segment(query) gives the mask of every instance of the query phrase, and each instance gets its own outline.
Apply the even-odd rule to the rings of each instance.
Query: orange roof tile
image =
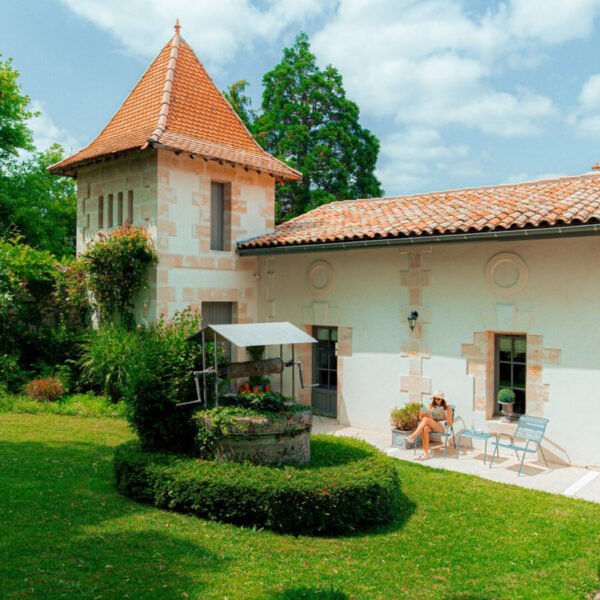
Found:
[[[188,44],[180,36],[176,26],[176,33],[158,55],[102,132],[84,149],[51,167],[51,173],[75,176],[79,167],[94,160],[105,158],[133,150],[142,150],[149,146],[161,147],[198,154],[210,159],[226,161],[269,173],[286,180],[299,180],[301,174],[263,150],[254,139],[212,80]]]
[[[397,197],[339,201],[324,205],[280,225],[273,232],[238,244],[240,250],[367,240],[409,238],[533,228],[569,226],[600,222],[600,174],[596,172],[580,176],[439,192]]]

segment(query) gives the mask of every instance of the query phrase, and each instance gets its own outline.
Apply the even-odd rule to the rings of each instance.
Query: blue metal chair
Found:
[[[491,469],[496,453],[499,457],[499,447],[507,448],[515,451],[517,459],[521,461],[518,473],[518,477],[521,474],[526,453],[537,453],[539,448],[545,464],[548,469],[548,465],[541,444],[547,424],[549,420],[544,418],[522,415],[519,419],[516,431],[512,436],[508,434],[504,433],[497,434],[495,442],[491,442],[495,447],[489,466]],[[508,437],[510,441],[501,441],[502,436]],[[526,440],[525,444],[516,442],[517,439]],[[524,452],[521,458],[519,456],[518,451]]]
[[[451,436],[456,449],[456,443],[454,431],[453,426],[455,418],[455,405],[449,405],[452,410],[452,425],[445,425],[445,431],[442,433],[430,431],[429,435],[431,440],[432,436],[442,437],[444,440],[444,459],[446,459],[448,442]],[[418,447],[418,441],[421,436],[420,434],[419,436],[415,437],[414,444],[414,455],[416,455],[417,445]]]

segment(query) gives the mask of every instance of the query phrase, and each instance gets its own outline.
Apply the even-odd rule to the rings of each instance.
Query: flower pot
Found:
[[[411,443],[406,440],[406,436],[410,435],[414,430],[401,430],[392,428],[392,446],[398,448],[406,449],[410,449],[414,448],[414,443]]]
[[[504,416],[506,421],[510,421],[512,420],[513,410],[514,403],[508,403],[500,402],[502,409],[501,411],[503,416]]]

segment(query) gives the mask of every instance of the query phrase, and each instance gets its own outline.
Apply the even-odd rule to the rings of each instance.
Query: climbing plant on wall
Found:
[[[146,277],[149,267],[158,264],[158,257],[149,235],[144,228],[125,225],[108,234],[100,233],[96,241],[92,242],[81,258],[88,275],[88,285],[93,297],[93,303],[101,322],[119,321],[125,325],[130,325],[134,323],[133,310],[135,298],[147,285]]]

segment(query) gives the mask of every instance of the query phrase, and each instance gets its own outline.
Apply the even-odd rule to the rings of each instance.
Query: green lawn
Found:
[[[0,598],[266,598],[281,599],[320,598],[585,598],[600,585],[598,580],[600,556],[600,506],[398,461],[403,494],[411,501],[410,511],[389,528],[358,536],[335,539],[286,536],[213,523],[140,505],[116,494],[111,463],[114,446],[132,437],[122,420],[22,414],[0,414]]]

